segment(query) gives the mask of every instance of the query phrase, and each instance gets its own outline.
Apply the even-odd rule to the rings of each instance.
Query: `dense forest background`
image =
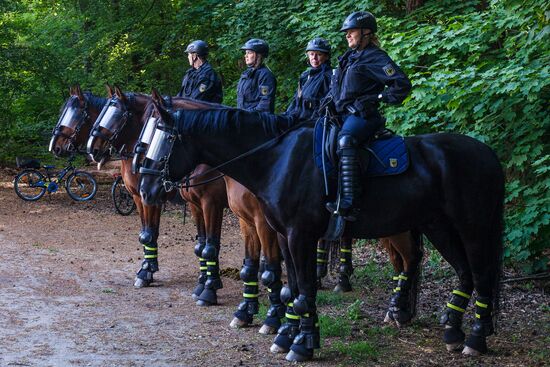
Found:
[[[460,0],[344,0],[338,1],[316,0],[250,0],[224,1],[200,0],[1,0],[0,9],[0,163],[12,165],[16,156],[33,156],[48,160],[47,142],[70,86],[76,83],[98,95],[105,96],[105,83],[117,84],[125,91],[149,93],[154,86],[164,94],[174,94],[178,91],[182,76],[188,65],[183,49],[191,40],[204,39],[212,46],[210,60],[223,79],[226,105],[236,105],[235,87],[243,67],[241,46],[248,38],[257,37],[268,40],[271,50],[267,63],[278,79],[277,111],[283,111],[294,93],[299,75],[307,66],[304,51],[307,41],[316,36],[328,38],[334,46],[332,65],[347,47],[338,29],[346,15],[355,10],[369,10],[377,16],[382,47],[397,61],[413,82],[413,91],[402,107],[385,109],[390,127],[405,135],[443,131],[452,131],[470,135],[490,145],[500,157],[507,174],[505,256],[526,271],[540,271],[547,267],[550,236],[550,154],[548,145],[550,86],[550,3],[545,0]]]

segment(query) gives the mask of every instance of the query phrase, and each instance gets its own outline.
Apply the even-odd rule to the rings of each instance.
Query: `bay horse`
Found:
[[[271,306],[259,333],[268,334],[275,333],[280,326],[280,321],[284,314],[284,307],[281,303],[279,294],[282,287],[281,276],[281,258],[276,233],[267,223],[255,196],[242,185],[228,177],[223,180],[214,180],[219,176],[219,172],[206,172],[210,167],[200,164],[193,174],[202,175],[201,180],[190,180],[190,188],[180,188],[180,194],[189,204],[197,226],[198,240],[195,250],[200,262],[201,274],[198,285],[194,292],[199,306],[217,304],[216,290],[222,286],[219,274],[219,255],[223,210],[229,205],[233,212],[238,216],[245,245],[245,258],[240,275],[244,282],[244,299],[238,307],[230,326],[237,328],[252,324],[254,315],[259,312],[259,297],[258,274],[260,267],[260,251],[264,254],[266,261],[262,270],[262,282],[268,289]],[[130,152],[124,150],[133,149],[139,139],[138,154],[152,142],[146,136],[154,123],[154,117],[150,116],[153,109],[150,103],[151,97],[142,94],[124,93],[116,86],[114,92],[110,91],[108,106],[96,122],[88,140],[87,149],[95,161],[107,160],[111,149],[119,152],[123,156],[129,156]],[[185,98],[169,98],[171,109],[222,108],[217,105]],[[131,182],[130,192],[135,193],[136,189],[135,184],[140,176],[131,166],[128,159],[122,168],[124,178]],[[157,221],[152,241],[143,244],[147,255],[152,243],[156,244],[159,223]],[[132,163],[137,166],[141,158],[137,155]],[[155,90],[153,94],[159,99],[165,101]],[[200,181],[209,183],[201,185]]]
[[[353,238],[377,238],[416,229],[426,236],[456,271],[460,282],[458,289],[454,290],[442,319],[445,325],[444,340],[448,346],[464,345],[463,354],[479,354],[487,351],[486,337],[494,333],[493,317],[498,307],[498,282],[501,275],[504,184],[504,175],[498,158],[488,146],[471,137],[448,132],[407,137],[404,141],[411,161],[409,168],[400,175],[372,177],[365,180],[358,218],[347,225],[343,236]],[[303,123],[293,126],[285,118],[235,109],[180,111],[172,114],[155,101],[154,105],[160,117],[155,134],[159,137],[157,149],[163,150],[163,155],[151,155],[143,162],[140,189],[143,200],[152,205],[161,200],[166,181],[179,180],[190,173],[198,164],[205,163],[236,179],[254,193],[261,203],[269,223],[279,233],[281,248],[287,267],[289,288],[283,288],[281,298],[284,303],[292,300],[294,312],[300,316],[299,334],[294,337],[288,328],[281,328],[275,340],[294,338],[286,359],[290,361],[304,361],[312,358],[314,349],[320,348],[319,324],[316,307],[316,242],[324,234],[330,215],[324,208],[323,178],[312,157],[313,129]],[[474,288],[477,294],[473,327],[467,339],[461,328],[462,318]]]

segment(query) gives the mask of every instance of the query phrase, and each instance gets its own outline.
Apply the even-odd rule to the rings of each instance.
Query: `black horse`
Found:
[[[161,117],[157,132],[159,136],[156,153],[143,163],[140,190],[143,200],[150,205],[161,202],[166,181],[181,179],[200,163],[208,164],[233,177],[253,192],[259,199],[269,222],[286,240],[281,245],[287,266],[289,286],[281,292],[282,301],[293,303],[294,311],[301,316],[298,336],[292,325],[280,329],[273,345],[287,346],[293,341],[286,358],[291,361],[302,361],[312,358],[314,349],[319,347],[319,329],[316,308],[316,244],[327,226],[329,214],[324,208],[323,177],[315,165],[312,155],[312,127],[298,125],[288,129],[283,118],[233,109],[219,111],[180,111],[173,114],[157,103],[156,108]],[[407,171],[401,175],[370,178],[364,181],[362,202],[357,220],[347,226],[345,236],[355,238],[377,238],[414,229],[423,232],[456,271],[460,280],[459,288],[454,290],[441,321],[446,325],[444,339],[448,346],[456,349],[466,338],[461,329],[462,317],[474,287],[477,293],[476,317],[471,334],[465,342],[463,353],[476,354],[487,351],[486,337],[493,333],[493,309],[498,303],[498,283],[501,266],[504,178],[501,166],[494,152],[485,144],[464,135],[441,133],[405,138],[411,162]],[[402,278],[401,285],[406,286],[407,280]]]

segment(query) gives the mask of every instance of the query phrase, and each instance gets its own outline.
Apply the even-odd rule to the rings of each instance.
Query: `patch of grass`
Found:
[[[259,304],[259,311],[257,315],[255,316],[257,320],[265,320],[265,319],[267,316],[267,312],[270,306],[265,300],[261,300]]]
[[[330,290],[323,290],[325,291],[320,291],[317,293],[317,297],[316,301],[318,306],[322,306],[329,305],[334,306],[341,305],[348,298],[341,293],[337,293]]]
[[[343,317],[333,317],[324,315],[320,315],[319,318],[321,338],[334,337],[348,337],[351,333],[351,325],[349,321]]]
[[[59,251],[58,249],[54,248],[50,248],[52,247],[48,248],[48,252],[51,253],[58,253]]]
[[[355,268],[354,272],[354,276],[359,283],[370,282],[373,286],[381,287],[385,285],[387,281],[391,280],[393,273],[393,269],[389,263],[382,265],[376,263],[371,261],[363,266]]]
[[[32,247],[37,248],[43,248],[44,246],[43,244],[36,242],[32,244]]]
[[[113,294],[117,292],[114,289],[110,288],[104,288],[106,289],[102,289],[102,293],[111,294]]]
[[[365,329],[366,334],[370,337],[374,337],[374,338],[382,336],[394,336],[398,334],[398,329],[392,326],[384,326],[380,327],[376,326],[372,326]]]
[[[363,318],[361,308],[364,302],[358,299],[348,306],[347,311],[347,317],[351,320],[358,320],[362,318]]]
[[[351,362],[356,363],[360,363],[363,365],[367,365],[367,360],[371,360],[375,359],[379,356],[380,352],[376,347],[367,341],[359,341],[355,342],[351,342],[345,343],[341,342],[337,342],[330,348],[339,354],[343,356]]]

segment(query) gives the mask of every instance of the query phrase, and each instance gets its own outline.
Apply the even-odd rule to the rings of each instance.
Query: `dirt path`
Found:
[[[161,271],[156,274],[157,286],[138,290],[132,288],[134,275],[141,261],[142,250],[137,240],[139,220],[136,214],[125,218],[116,214],[111,205],[107,186],[102,186],[97,198],[89,203],[75,203],[63,192],[45,198],[33,204],[18,199],[4,174],[0,188],[0,236],[2,267],[0,277],[0,366],[251,366],[288,365],[282,356],[269,353],[272,337],[259,335],[257,326],[238,331],[227,327],[241,296],[241,281],[223,277],[224,287],[218,294],[221,305],[206,309],[197,307],[190,296],[196,281],[198,263],[193,251],[195,231],[190,219],[183,226],[180,212],[173,208],[162,217],[159,256]],[[544,365],[548,360],[548,299],[537,286],[531,290],[509,287],[515,294],[504,303],[503,332],[490,341],[491,354],[478,360],[447,354],[439,340],[440,332],[434,317],[446,298],[451,283],[427,277],[421,296],[420,317],[409,330],[393,331],[383,326],[381,320],[388,296],[388,284],[372,284],[368,291],[363,287],[336,306],[322,305],[320,311],[339,317],[346,314],[353,305],[360,305],[361,320],[352,321],[352,331],[344,336],[326,337],[323,351],[308,366],[334,365],[340,361],[356,364],[408,366],[443,365]],[[223,224],[221,267],[240,269],[243,253],[236,219],[229,214]],[[376,351],[369,359],[357,362],[349,359],[339,346],[373,338]],[[367,331],[369,327],[384,331],[373,335]]]

